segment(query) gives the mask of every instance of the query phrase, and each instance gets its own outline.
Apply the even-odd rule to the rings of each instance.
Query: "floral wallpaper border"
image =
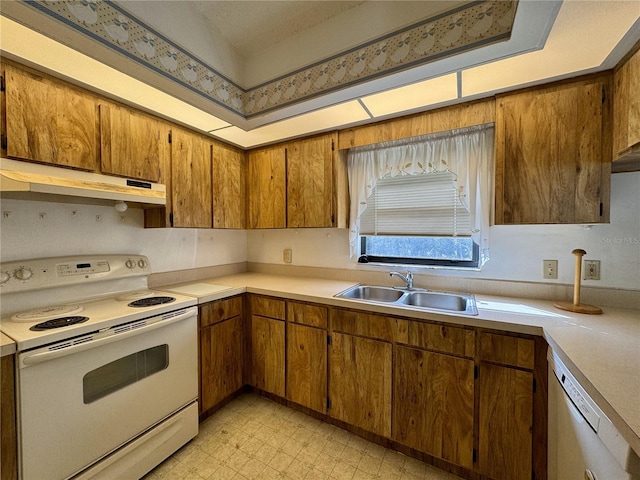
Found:
[[[313,98],[450,56],[509,39],[511,35],[518,0],[490,0],[474,2],[383,36],[255,87],[245,89],[127,11],[115,2],[108,0],[20,0],[28,5],[140,64],[236,114],[248,119]]]

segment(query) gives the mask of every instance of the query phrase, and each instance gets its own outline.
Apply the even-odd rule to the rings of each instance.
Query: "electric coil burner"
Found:
[[[29,328],[32,331],[39,331],[51,329],[64,327],[81,323],[83,323],[89,320],[89,317],[81,316],[68,316],[70,317],[65,317],[48,320],[35,325]]]
[[[155,296],[153,297],[143,298],[133,301],[128,304],[129,307],[142,308],[151,306],[160,305],[176,301],[174,297],[162,296]]]

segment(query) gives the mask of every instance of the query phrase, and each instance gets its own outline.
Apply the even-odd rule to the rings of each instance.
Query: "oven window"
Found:
[[[83,377],[83,395],[85,404],[89,404],[164,369],[168,367],[168,345],[164,344],[128,355],[89,372]]]

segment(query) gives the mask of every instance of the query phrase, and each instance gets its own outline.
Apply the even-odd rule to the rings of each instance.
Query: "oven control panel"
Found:
[[[99,260],[94,262],[70,263],[63,263],[56,266],[58,276],[63,276],[83,274],[91,274],[107,272],[110,270],[109,262],[105,260]]]
[[[36,259],[3,263],[0,267],[0,293],[11,293],[100,281],[137,276],[145,276],[151,274],[151,268],[147,257],[139,255],[103,255],[99,256],[82,256]]]

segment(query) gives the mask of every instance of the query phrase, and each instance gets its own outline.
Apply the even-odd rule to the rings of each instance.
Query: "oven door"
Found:
[[[20,467],[22,480],[61,479],[70,477],[139,435],[197,398],[197,309],[193,307],[158,317],[111,329],[92,335],[18,354],[18,398]]]

